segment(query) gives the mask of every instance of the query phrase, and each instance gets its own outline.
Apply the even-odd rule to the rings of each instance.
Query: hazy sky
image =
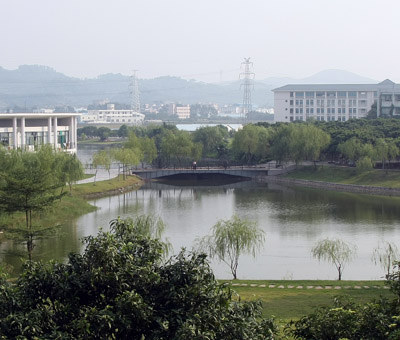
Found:
[[[400,25],[400,0],[177,0],[0,0],[0,66],[12,70],[23,64],[37,64],[49,66],[70,76],[91,77],[106,73],[117,73],[130,74],[132,69],[138,69],[140,79],[166,75],[174,75],[206,81],[233,80],[238,78],[239,69],[244,57],[252,57],[257,80],[273,76],[306,77],[325,69],[343,69],[378,80],[389,78],[400,83],[400,45],[399,41]]]

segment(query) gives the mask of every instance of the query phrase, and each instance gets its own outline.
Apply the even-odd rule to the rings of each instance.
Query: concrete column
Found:
[[[16,149],[17,149],[18,145],[18,134],[17,123],[17,119],[15,116],[13,119],[13,148]]]
[[[52,143],[52,119],[50,116],[48,119],[48,138],[47,143],[50,144]]]
[[[77,117],[74,117],[74,145],[77,150],[77,125],[78,127]]]
[[[25,133],[25,117],[22,117],[21,120],[21,148],[24,149],[25,149],[26,142]]]
[[[72,149],[74,148],[74,117],[70,117],[69,132],[69,141],[68,139],[69,144],[69,148]]]
[[[57,117],[54,117],[54,123],[53,127],[54,137],[54,147],[56,151],[57,149],[58,140],[57,135]]]

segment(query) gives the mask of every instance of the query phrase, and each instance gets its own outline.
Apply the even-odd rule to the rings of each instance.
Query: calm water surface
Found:
[[[265,184],[249,181],[221,186],[177,186],[154,183],[145,184],[140,190],[119,195],[90,201],[98,210],[71,221],[66,221],[62,229],[63,233],[60,238],[38,241],[35,251],[37,257],[48,259],[52,258],[63,260],[70,251],[77,252],[83,249],[80,240],[84,236],[96,234],[100,227],[107,229],[110,220],[119,216],[123,218],[148,213],[157,214],[166,222],[167,226],[164,236],[172,243],[175,253],[183,247],[191,250],[197,238],[210,233],[210,228],[220,219],[227,219],[236,214],[241,217],[256,221],[266,234],[265,246],[254,260],[251,256],[241,256],[237,275],[243,279],[336,279],[336,268],[329,264],[320,264],[310,255],[311,248],[319,240],[327,237],[339,238],[357,245],[357,258],[345,268],[343,279],[380,279],[383,275],[383,270],[371,262],[371,254],[379,241],[391,241],[400,244],[400,198],[395,198],[316,190],[316,189]],[[16,256],[12,253],[19,248],[10,242],[1,245],[4,251],[3,260],[16,265]],[[212,265],[217,278],[230,278],[230,272],[226,265],[213,261]]]

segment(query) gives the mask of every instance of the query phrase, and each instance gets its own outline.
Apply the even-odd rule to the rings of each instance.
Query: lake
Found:
[[[337,279],[337,271],[332,264],[320,263],[311,256],[311,249],[318,240],[326,238],[339,238],[357,245],[357,258],[345,267],[342,279],[382,279],[384,270],[371,261],[372,253],[379,241],[390,241],[400,244],[400,198],[373,196],[314,189],[244,181],[220,186],[215,183],[205,183],[201,186],[185,185],[171,185],[159,183],[147,183],[139,190],[115,196],[93,200],[89,202],[98,207],[97,211],[64,223],[61,236],[55,239],[38,241],[35,250],[36,258],[64,260],[69,252],[77,252],[83,249],[80,240],[84,236],[96,234],[100,227],[107,229],[110,220],[119,216],[124,218],[142,214],[154,214],[160,216],[167,225],[164,236],[172,243],[175,253],[183,247],[189,250],[194,246],[196,238],[209,234],[212,226],[220,219],[228,219],[234,214],[256,222],[266,232],[266,243],[255,259],[247,255],[240,258],[237,276],[242,279]],[[17,265],[17,259],[14,252],[21,247],[9,242],[1,245],[4,254],[3,261]],[[217,278],[231,278],[229,267],[213,260],[212,265]]]

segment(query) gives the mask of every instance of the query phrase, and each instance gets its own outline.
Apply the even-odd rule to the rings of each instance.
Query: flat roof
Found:
[[[290,84],[280,87],[276,88],[272,90],[273,92],[284,91],[379,91],[389,91],[387,92],[396,91],[400,91],[400,84],[396,84],[388,79],[378,84]]]
[[[0,119],[4,119],[21,118],[25,117],[26,118],[32,119],[51,118],[55,117],[59,118],[76,117],[81,116],[81,114],[79,113],[0,113]]]

